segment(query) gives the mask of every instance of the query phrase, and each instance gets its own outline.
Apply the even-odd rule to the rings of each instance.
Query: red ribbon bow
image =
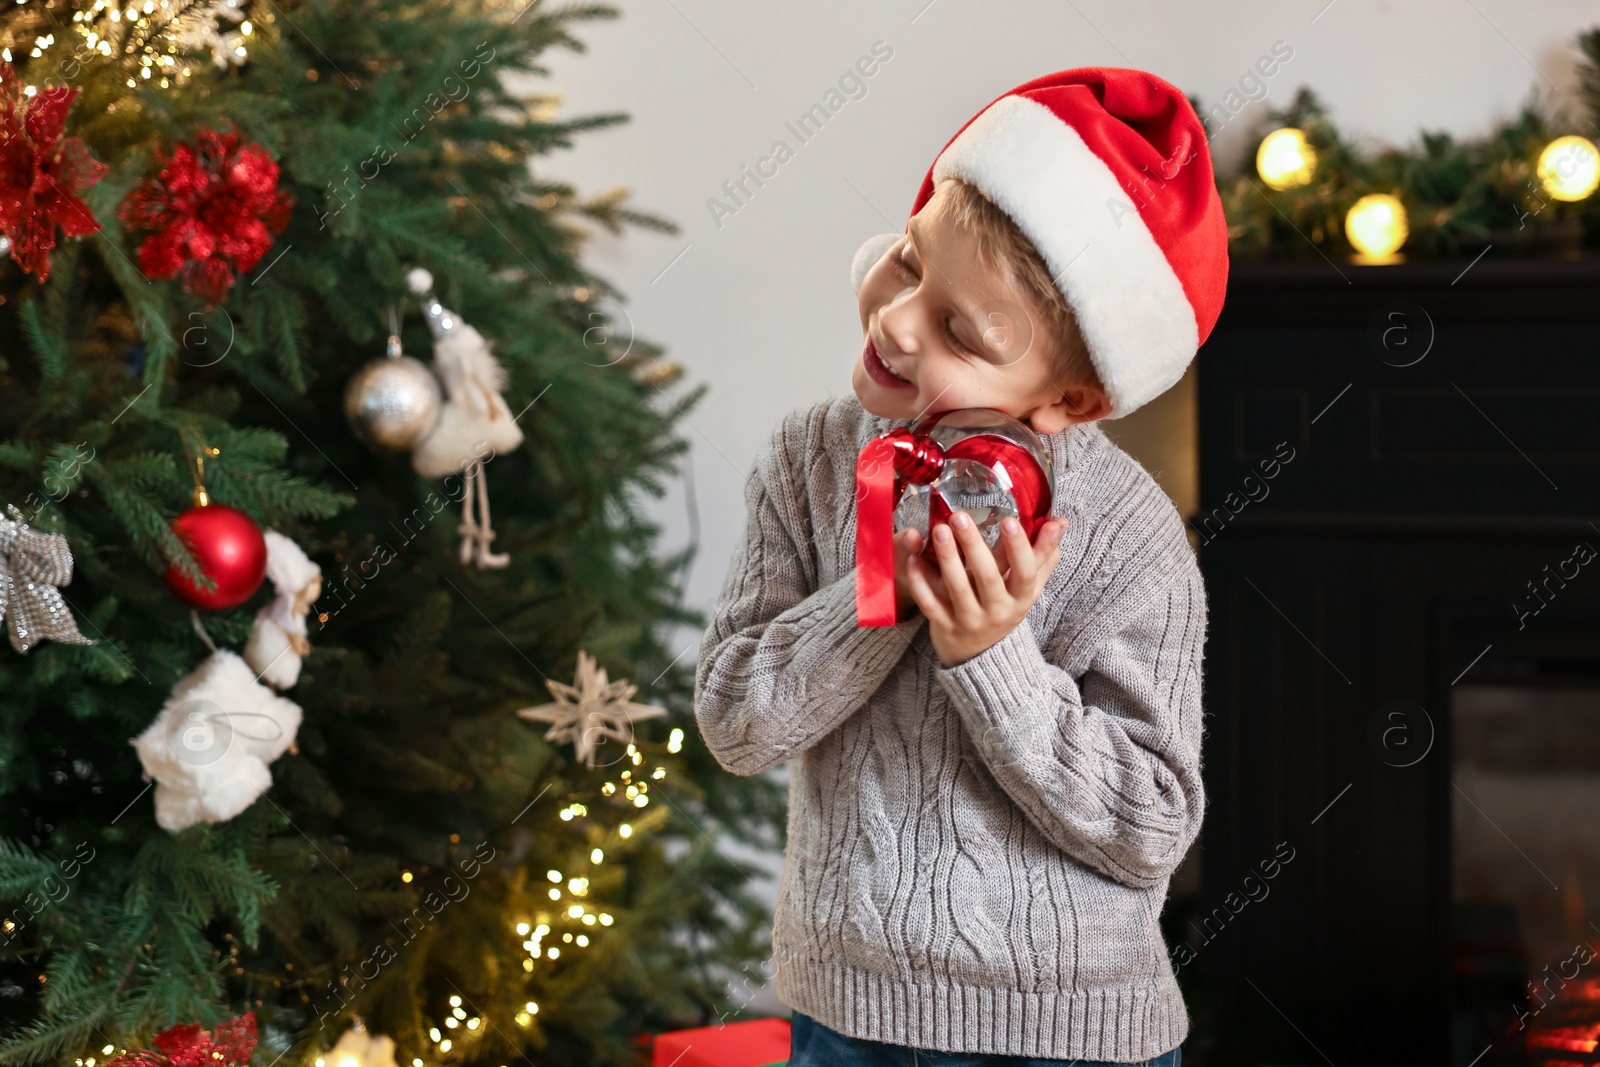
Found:
[[[1017,504],[1018,518],[1031,541],[1051,512],[1051,490],[1044,472],[1028,449],[999,435],[977,433],[943,447],[925,433],[901,427],[874,438],[859,453],[856,467],[857,525],[857,619],[860,627],[882,627],[895,625],[897,609],[894,585],[893,511],[907,484],[926,485],[937,481],[947,459],[971,459],[993,469],[1002,468],[1009,477],[1011,493]],[[949,520],[952,511],[939,492],[930,494],[929,532],[936,523]],[[923,554],[932,560],[931,540],[923,546]]]

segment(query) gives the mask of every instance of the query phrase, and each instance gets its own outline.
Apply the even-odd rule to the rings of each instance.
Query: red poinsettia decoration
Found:
[[[256,1020],[252,1011],[219,1024],[214,1033],[209,1033],[196,1024],[177,1025],[160,1032],[152,1040],[154,1049],[125,1051],[107,1061],[104,1067],[247,1067],[257,1040]]]
[[[170,157],[162,156],[160,173],[131,190],[119,207],[119,218],[128,229],[153,231],[138,248],[139,267],[151,278],[168,278],[182,272],[184,287],[209,303],[218,303],[234,283],[236,273],[250,270],[272,246],[272,237],[285,227],[294,200],[278,189],[279,166],[258,143],[241,144],[237,131],[199,130],[192,144],[178,143]]]
[[[101,227],[77,193],[100,180],[109,168],[92,158],[85,144],[76,137],[62,137],[66,116],[79,90],[59,87],[38,89],[31,98],[24,96],[12,64],[0,64],[0,229],[11,242],[12,256],[22,269],[35,275],[42,282],[47,280],[58,227],[67,237],[96,233]]]

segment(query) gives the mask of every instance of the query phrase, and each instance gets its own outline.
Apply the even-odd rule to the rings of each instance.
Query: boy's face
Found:
[[[991,408],[1025,421],[1039,433],[1055,433],[1071,424],[1102,417],[1110,411],[1104,393],[1093,387],[1051,388],[1056,366],[1054,339],[1044,334],[1033,296],[1020,283],[979,261],[977,234],[956,224],[946,209],[943,182],[921,211],[910,220],[907,234],[867,272],[857,298],[865,336],[862,357],[855,365],[852,385],[865,411],[887,419],[911,419],[960,408]]]

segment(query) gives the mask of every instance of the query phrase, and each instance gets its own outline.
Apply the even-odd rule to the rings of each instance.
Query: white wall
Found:
[[[550,78],[530,81],[529,90],[563,94],[562,118],[612,110],[632,113],[629,125],[579,136],[576,147],[536,165],[590,194],[619,184],[632,188],[635,204],[680,223],[676,237],[631,230],[620,240],[599,232],[587,254],[588,265],[628,294],[627,313],[639,335],[661,344],[711,391],[687,424],[701,537],[687,597],[709,611],[743,526],[742,484],[756,451],[782,412],[847,390],[862,338],[846,271],[851,252],[869,234],[901,229],[921,179],[941,146],[966,118],[1001,92],[1042,73],[1084,65],[1136,66],[1153,71],[1208,105],[1217,102],[1278,39],[1288,43],[1294,55],[1267,84],[1267,101],[1251,103],[1218,131],[1212,150],[1220,170],[1233,171],[1252,148],[1241,137],[1265,107],[1285,105],[1300,84],[1314,88],[1346,132],[1389,143],[1409,143],[1420,127],[1473,136],[1517,109],[1532,92],[1576,110],[1573,36],[1600,21],[1596,0],[1409,0],[1250,0],[1225,4],[915,0],[781,4],[726,0],[643,0],[619,3],[621,19],[578,26],[588,54],[550,53]],[[850,101],[805,145],[786,129],[880,39],[894,50],[858,99]],[[735,215],[714,222],[705,202],[783,138],[796,153]],[[680,487],[655,509],[665,527],[665,550],[689,540],[688,497]],[[750,1012],[778,1010],[776,1002],[756,1001]]]

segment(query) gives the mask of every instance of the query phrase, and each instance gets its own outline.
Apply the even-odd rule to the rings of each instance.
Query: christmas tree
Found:
[[[782,795],[771,781],[723,774],[691,729],[692,666],[670,628],[704,622],[678,595],[694,546],[663,559],[651,554],[660,531],[640,509],[687,446],[676,428],[703,390],[601,306],[623,298],[579,261],[588,226],[673,228],[613,191],[586,198],[544,170],[543,157],[624,114],[557,118],[557,96],[535,92],[546,48],[583,49],[574,25],[617,15],[609,6],[317,0],[22,0],[0,12],[0,245],[0,578],[9,643],[0,658],[0,1064],[100,1064],[179,1023],[213,1027],[249,1011],[261,1029],[255,1063],[320,1066],[359,1020],[372,1040],[355,1061],[415,1064],[637,1063],[641,1034],[731,1013],[727,981],[762,956],[769,915],[718,835],[772,848],[781,832]]]

